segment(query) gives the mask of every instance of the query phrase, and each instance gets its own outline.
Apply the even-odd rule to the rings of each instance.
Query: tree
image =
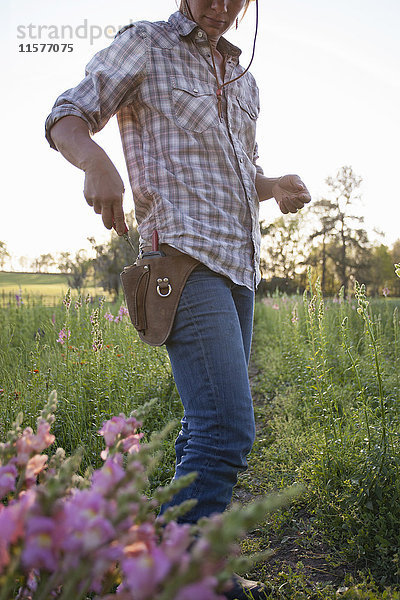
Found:
[[[72,258],[69,252],[61,252],[58,259],[58,266],[59,270],[67,274],[68,284],[70,287],[79,291],[81,290],[92,264],[93,259],[88,258],[85,250],[81,249],[75,253],[75,258]]]
[[[261,224],[261,234],[266,242],[265,247],[265,252],[266,256],[261,258],[261,271],[270,278],[278,278],[281,283],[299,279],[299,266],[304,266],[304,236],[303,232],[304,214],[300,212],[297,214],[278,218],[269,225]]]
[[[328,248],[335,229],[335,219],[331,201],[326,199],[321,199],[314,202],[310,208],[311,212],[316,215],[319,222],[317,226],[317,230],[311,233],[308,240],[310,242],[321,239],[320,244],[317,248],[313,247],[307,261],[310,264],[321,267],[321,288],[323,293],[327,293],[327,276],[329,256]]]
[[[43,253],[45,254],[41,254],[37,260],[38,268],[39,266],[38,271],[41,272],[48,272],[50,267],[54,265],[55,265],[55,260],[52,254],[48,253]]]
[[[382,294],[382,289],[392,289],[396,278],[392,260],[388,247],[383,244],[373,247],[371,251],[370,272],[370,288],[369,292],[372,294]]]
[[[6,261],[10,256],[9,252],[7,250],[6,243],[1,241],[0,242],[0,269],[3,269]]]
[[[394,242],[391,252],[391,259],[393,264],[399,264],[400,262],[400,239],[399,239]]]
[[[326,180],[330,193],[330,198],[320,201],[321,212],[319,229],[314,237],[322,237],[325,242],[324,251],[332,260],[341,285],[346,295],[350,278],[355,278],[356,273],[361,274],[368,267],[368,255],[369,243],[367,231],[359,225],[364,221],[363,216],[354,213],[356,203],[361,199],[356,192],[363,180],[354,173],[352,166],[343,166],[337,173],[335,178],[329,176]],[[330,241],[328,245],[325,245],[328,237]]]
[[[24,256],[20,256],[18,259],[18,262],[22,270],[23,271],[25,271],[27,269],[28,263],[28,257]]]

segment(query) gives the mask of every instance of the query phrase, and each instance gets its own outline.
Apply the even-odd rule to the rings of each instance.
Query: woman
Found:
[[[181,431],[176,441],[176,478],[195,470],[198,475],[194,483],[177,494],[171,505],[195,497],[198,503],[181,521],[195,523],[200,517],[223,511],[230,501],[238,472],[246,468],[246,458],[254,442],[255,428],[248,370],[252,331],[254,292],[259,281],[260,233],[258,216],[259,202],[274,197],[283,213],[295,212],[311,199],[299,176],[289,175],[279,178],[266,178],[257,163],[256,122],[259,111],[258,90],[253,77],[239,65],[240,50],[221,37],[248,7],[250,0],[183,0],[179,10],[165,23],[138,22],[121,30],[110,47],[99,52],[89,63],[84,81],[58,98],[46,123],[47,139],[65,158],[85,172],[84,196],[109,230],[113,225],[120,236],[126,231],[122,204],[124,185],[109,156],[89,137],[104,126],[112,115],[117,115],[132,190],[142,247],[149,246],[153,231],[158,230],[160,241],[198,259],[201,263],[190,276],[181,297],[172,332],[166,344],[175,380],[184,408]],[[227,597],[245,597],[239,585]],[[253,586],[254,599],[258,589]]]

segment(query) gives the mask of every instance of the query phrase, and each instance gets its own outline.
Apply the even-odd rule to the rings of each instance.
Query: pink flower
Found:
[[[93,474],[92,479],[92,489],[97,492],[105,496],[115,489],[118,484],[125,476],[125,472],[120,463],[117,461],[115,456],[112,458],[108,458],[101,469],[96,470]]]
[[[0,467],[0,498],[7,496],[10,492],[15,491],[15,487],[16,479],[18,472],[14,465],[7,464],[7,465]]]
[[[130,315],[128,309],[124,306],[122,304],[118,312],[118,316],[121,317]]]
[[[182,556],[187,550],[192,541],[191,534],[190,535],[191,525],[179,525],[175,522],[170,522],[166,527],[163,534],[163,538],[161,546],[168,558],[175,563],[179,561]]]
[[[143,432],[138,434],[134,434],[129,436],[123,440],[122,445],[124,452],[129,452],[127,453],[131,454],[140,450],[140,439],[144,436]]]
[[[275,310],[279,310],[281,308],[276,304],[277,303],[273,304],[272,308]]]
[[[40,472],[44,470],[48,457],[44,455],[37,454],[30,458],[26,466],[25,476],[27,480],[33,480],[35,481]]]
[[[217,584],[217,579],[214,577],[206,577],[203,581],[191,584],[181,588],[174,600],[224,600],[225,596],[219,595],[215,592],[215,588]]]
[[[168,574],[171,567],[171,563],[161,549],[156,547],[152,549],[151,553],[147,553],[143,544],[140,551],[138,543],[138,551],[136,556],[132,556],[122,559],[121,564],[122,570],[124,574],[124,588],[130,590],[135,600],[151,600],[155,595],[158,586]]]
[[[124,416],[114,416],[109,420],[103,423],[102,429],[98,432],[103,436],[105,440],[106,446],[110,447],[113,446],[118,436],[121,435],[124,430],[125,424],[125,420]]]
[[[108,503],[97,491],[89,490],[81,490],[75,492],[72,498],[65,504],[62,516],[59,521],[57,532],[58,547],[66,553],[65,568],[75,568],[86,554],[110,542],[115,536],[114,528],[106,516]]]
[[[104,314],[104,318],[110,322],[111,322],[115,319],[114,318],[110,311],[108,311]]]
[[[63,345],[64,344],[66,340],[70,339],[71,331],[68,329],[64,328],[60,330],[58,339],[55,341]]]
[[[32,515],[27,521],[26,525],[25,542],[21,557],[23,563],[26,568],[42,568],[51,571],[56,570],[58,564],[55,548],[54,539],[53,539],[56,527],[56,523],[52,518]]]
[[[17,464],[22,465],[27,463],[32,454],[36,454],[41,452],[52,444],[55,440],[55,436],[49,433],[50,429],[50,424],[43,419],[41,419],[38,426],[37,433],[34,435],[32,428],[28,427],[24,430],[21,437],[17,440],[16,445],[18,454],[17,459]]]
[[[31,507],[34,503],[36,498],[36,492],[32,489],[19,496],[18,500],[15,500],[1,510],[0,515],[0,574],[10,561],[9,548],[11,544],[15,544],[24,534],[26,516]]]
[[[382,293],[384,297],[386,297],[390,295],[390,289],[386,287],[385,286],[382,290]]]
[[[133,417],[127,418],[121,412],[120,415],[112,417],[111,419],[103,423],[102,429],[98,431],[104,437],[107,448],[114,445],[118,437],[126,438],[133,434],[135,434],[138,427],[142,424]]]

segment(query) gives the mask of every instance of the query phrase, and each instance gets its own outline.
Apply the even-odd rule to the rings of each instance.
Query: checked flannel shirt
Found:
[[[259,267],[260,249],[259,203],[255,187],[255,174],[263,170],[256,165],[257,149],[255,134],[259,105],[258,87],[250,73],[223,88],[223,115],[219,118],[216,95],[217,85],[206,33],[180,12],[176,12],[165,22],[138,22],[122,29],[109,47],[97,53],[87,65],[85,78],[75,87],[60,95],[46,121],[46,137],[54,149],[50,131],[53,124],[63,116],[74,115],[86,121],[92,135],[101,130],[113,115],[117,116],[134,201],[139,233],[145,244],[150,243],[153,230],[158,229],[160,242],[168,244],[196,258],[213,270],[228,277],[235,283],[255,289],[260,279]],[[226,58],[225,82],[231,80],[245,70],[239,64],[240,50],[221,37],[217,48]]]

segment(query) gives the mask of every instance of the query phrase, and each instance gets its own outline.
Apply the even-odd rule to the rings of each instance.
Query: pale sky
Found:
[[[261,111],[258,127],[259,161],[268,177],[298,172],[316,200],[328,192],[324,180],[344,165],[350,165],[363,180],[361,189],[366,227],[384,230],[386,244],[392,244],[400,235],[400,192],[397,186],[400,154],[400,0],[260,0],[260,28],[256,56],[252,70],[260,89]],[[67,4],[50,0],[2,0],[0,15],[4,33],[1,40],[3,62],[3,89],[0,101],[3,126],[2,212],[0,222],[0,237],[13,255],[34,257],[47,252],[75,251],[88,245],[86,238],[93,235],[100,241],[109,235],[83,197],[83,174],[50,148],[44,138],[44,122],[57,96],[83,79],[85,66],[95,52],[111,43],[113,32],[126,23],[139,20],[163,20],[176,10],[175,0],[132,1],[70,0]],[[127,188],[124,205],[127,212],[133,205],[115,116],[94,139],[104,148],[119,170]],[[246,65],[250,54],[254,24],[253,6],[237,30],[226,36],[243,50],[242,64]],[[47,43],[73,43],[73,52],[19,52],[19,44]],[[262,204],[262,219],[272,220],[280,214],[273,200]],[[50,32],[59,34],[59,39],[49,39]],[[90,40],[90,30],[98,39]]]

